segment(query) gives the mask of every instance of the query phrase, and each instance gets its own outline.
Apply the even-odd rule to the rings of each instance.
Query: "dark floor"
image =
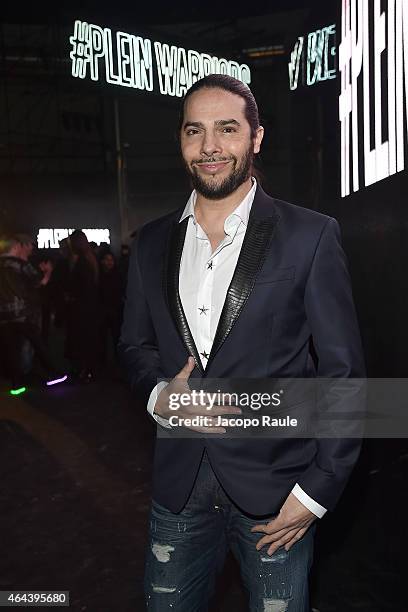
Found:
[[[25,395],[13,397],[8,394],[6,382],[2,380],[0,395],[0,441],[1,457],[0,590],[70,590],[71,610],[97,612],[135,612],[143,610],[142,581],[154,429],[144,410],[136,410],[123,383],[109,379],[108,373],[89,386],[67,385],[46,389],[33,386]],[[319,525],[312,581],[313,606],[321,612],[404,612],[408,610],[406,594],[407,552],[408,455],[405,441],[383,442],[375,441],[368,444],[353,478],[336,512],[325,517]],[[218,612],[245,612],[246,603],[235,562],[229,557],[219,584]]]

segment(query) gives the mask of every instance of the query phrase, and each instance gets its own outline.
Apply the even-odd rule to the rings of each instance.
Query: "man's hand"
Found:
[[[268,555],[272,555],[276,550],[282,546],[288,551],[297,541],[301,539],[307,530],[317,517],[300,502],[293,493],[290,493],[283,505],[277,517],[265,525],[256,525],[250,530],[253,532],[261,532],[267,534],[259,540],[256,547],[259,551],[265,544],[271,544],[267,550]]]
[[[190,356],[186,364],[171,381],[160,393],[158,397],[154,408],[154,412],[164,419],[169,419],[170,416],[176,415],[180,418],[192,418],[196,416],[205,416],[208,420],[208,426],[188,426],[188,428],[201,433],[226,433],[226,428],[214,425],[217,416],[221,415],[232,414],[238,415],[242,413],[241,409],[235,406],[220,406],[215,404],[211,409],[209,404],[196,404],[180,405],[177,410],[170,410],[169,405],[170,395],[175,394],[179,395],[190,394],[191,392],[188,382],[189,377],[195,366],[194,358]]]

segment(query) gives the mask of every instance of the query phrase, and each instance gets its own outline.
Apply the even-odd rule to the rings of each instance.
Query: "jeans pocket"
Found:
[[[151,510],[161,514],[161,513],[165,513],[167,514],[172,512],[166,508],[153,499],[152,498],[151,505]]]

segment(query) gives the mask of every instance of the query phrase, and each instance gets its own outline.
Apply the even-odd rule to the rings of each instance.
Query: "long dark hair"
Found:
[[[228,75],[218,74],[210,74],[194,83],[187,91],[183,98],[180,110],[178,128],[178,141],[180,138],[180,133],[183,125],[185,105],[189,97],[195,92],[205,88],[221,89],[241,97],[245,102],[244,115],[250,126],[251,135],[251,139],[255,138],[257,130],[260,126],[259,113],[257,104],[254,95],[248,86],[239,80]],[[253,168],[252,173],[259,181],[263,178],[261,173],[258,168]]]
[[[91,269],[93,273],[95,282],[98,282],[99,270],[98,263],[96,257],[88,240],[84,232],[80,230],[76,230],[69,236],[71,248],[73,252],[79,256],[84,258]]]

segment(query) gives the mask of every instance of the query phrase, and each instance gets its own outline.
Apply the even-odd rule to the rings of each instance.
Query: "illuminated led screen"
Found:
[[[339,68],[341,75],[341,93],[339,99],[339,119],[341,123],[341,193],[342,197],[387,178],[405,169],[405,154],[404,145],[406,126],[404,119],[408,117],[408,0],[389,0],[385,4],[378,0],[342,0],[341,43],[339,49]]]
[[[59,228],[52,229],[50,228],[42,228],[38,230],[37,239],[37,245],[39,249],[48,249],[59,248],[60,241],[72,234],[75,229]],[[89,241],[97,244],[104,243],[110,244],[110,233],[109,229],[92,229],[88,228],[82,230],[86,235]]]

